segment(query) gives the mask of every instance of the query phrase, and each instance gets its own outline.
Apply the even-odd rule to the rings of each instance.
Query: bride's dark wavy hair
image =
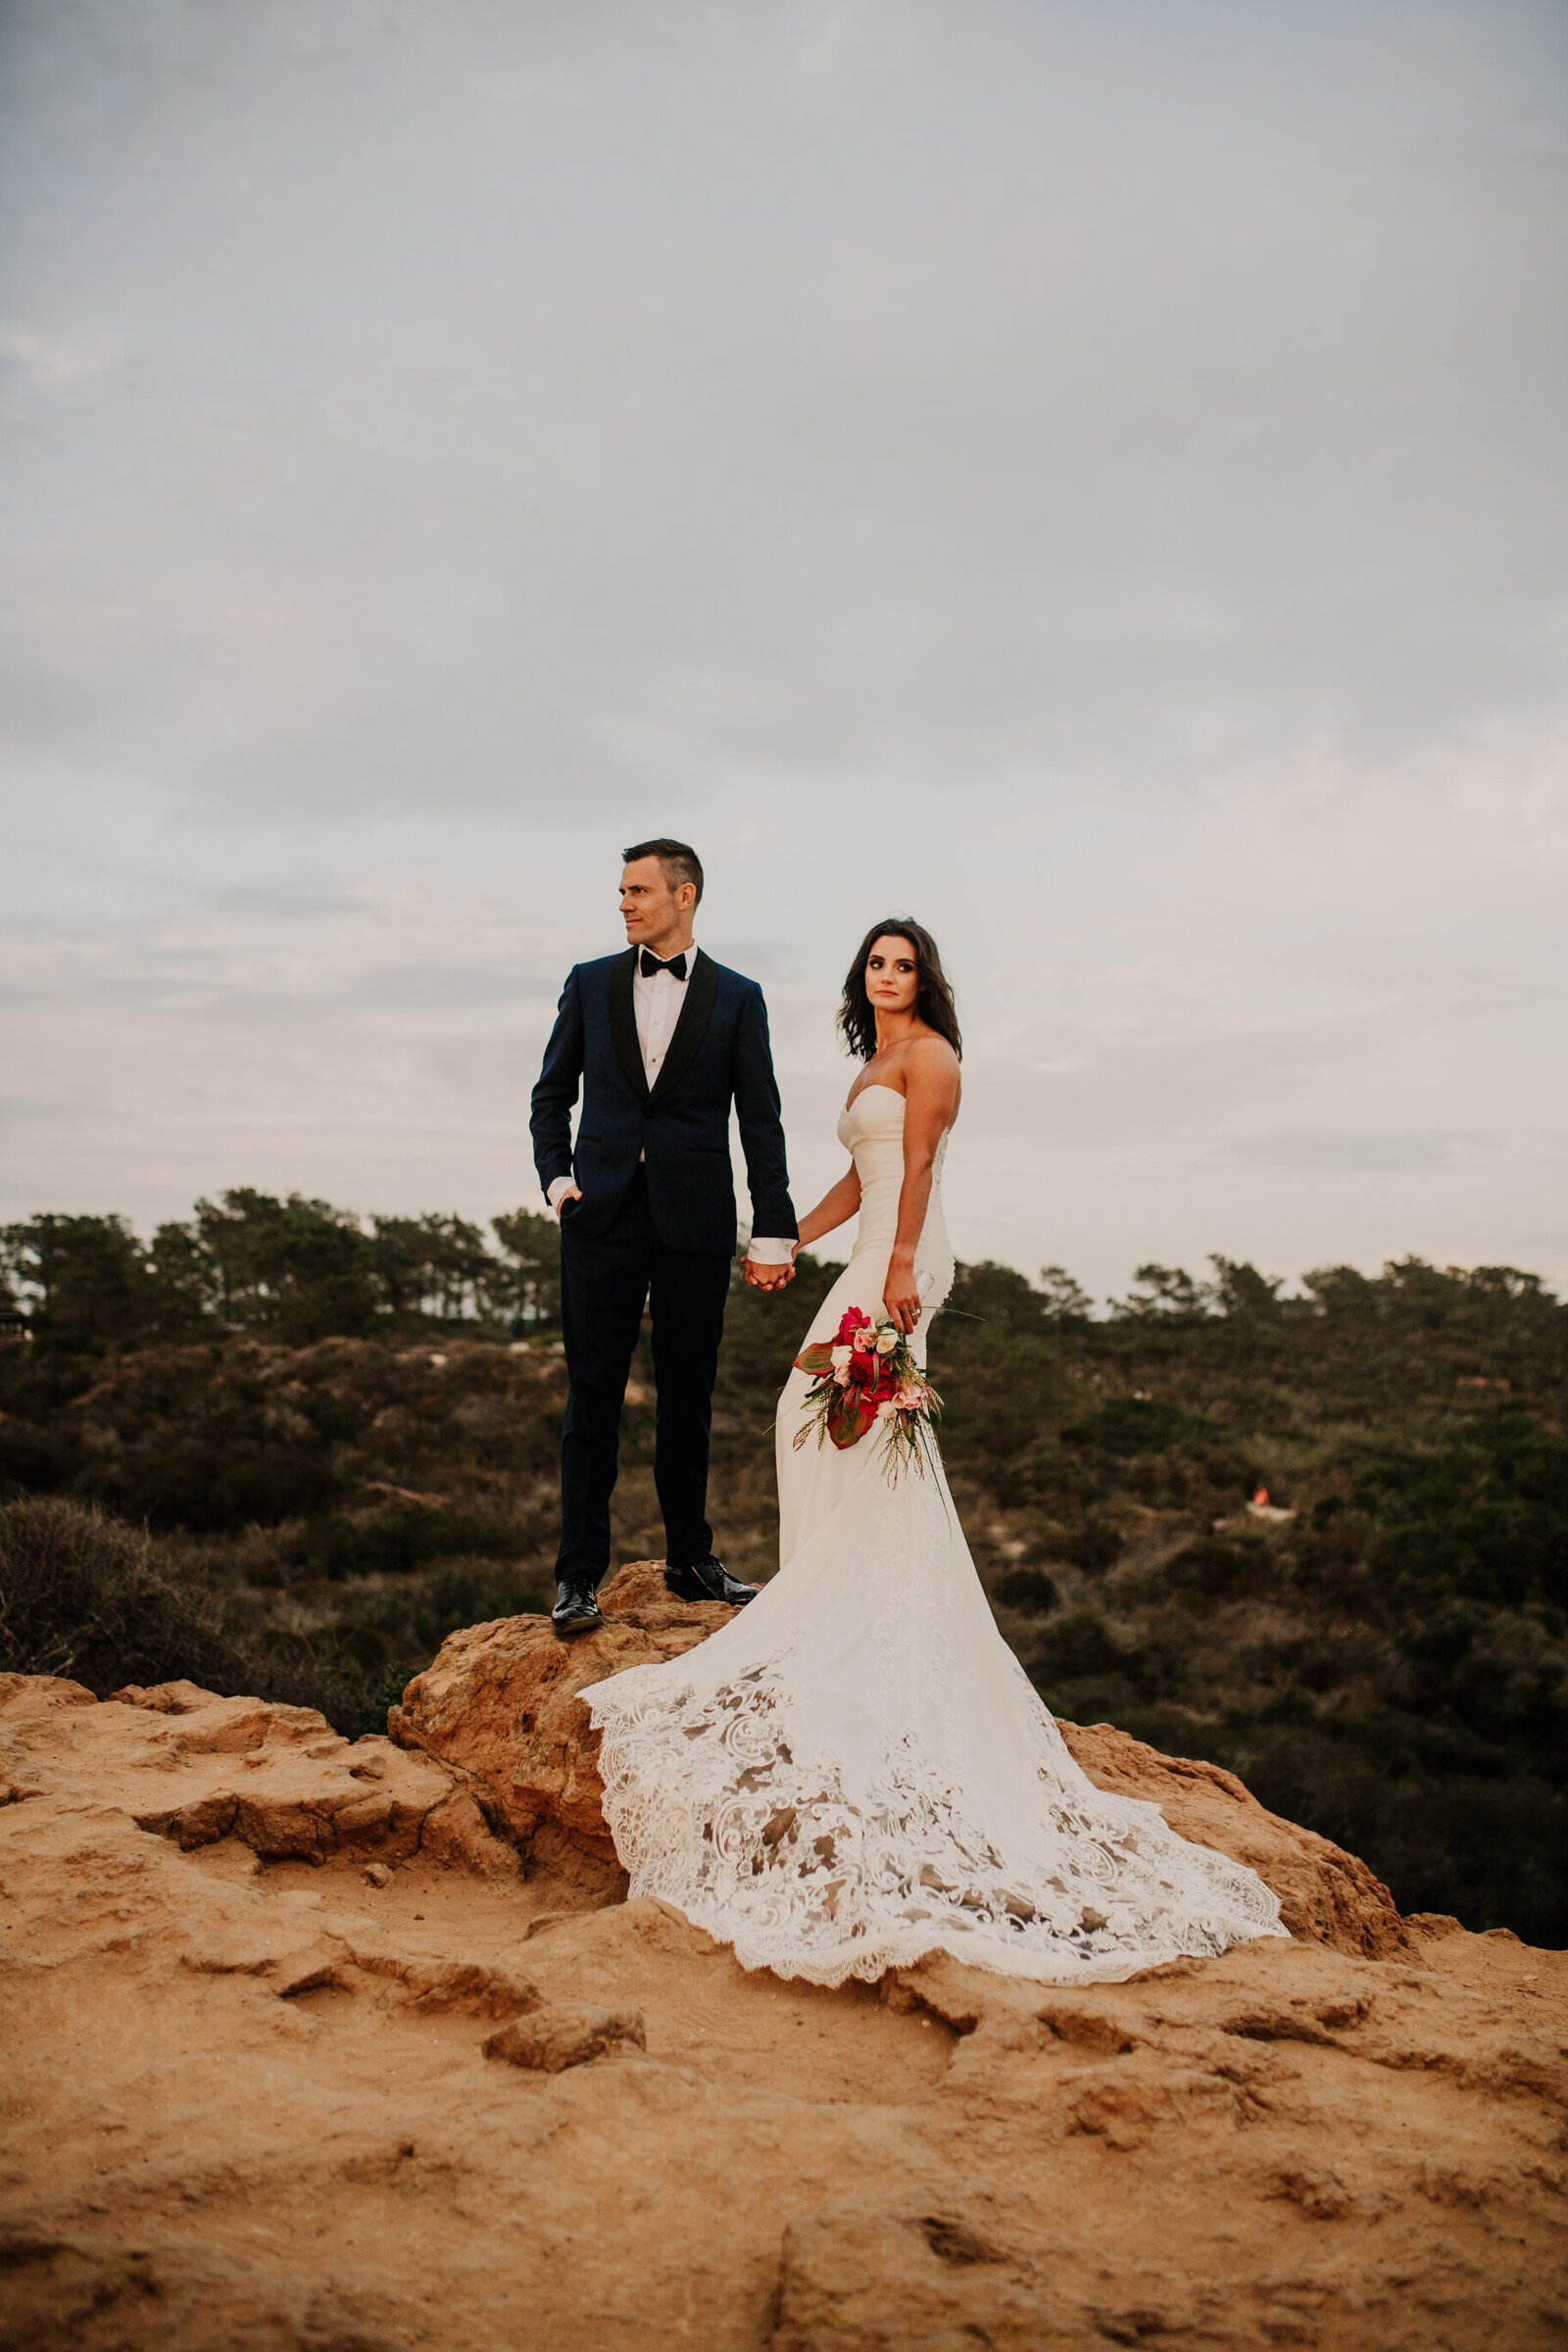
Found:
[[[916,1007],[919,1016],[951,1045],[961,1058],[961,1039],[952,988],[946,977],[938,948],[929,931],[908,917],[891,916],[870,927],[846,977],[836,1024],[851,1054],[865,1061],[875,1054],[875,1018],[865,986],[865,969],[870,951],[881,937],[896,937],[905,940],[913,952],[918,982]]]

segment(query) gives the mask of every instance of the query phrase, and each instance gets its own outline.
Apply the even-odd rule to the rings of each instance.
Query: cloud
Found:
[[[1392,987],[1362,984],[1353,1003],[1291,1009],[1249,988],[1245,968],[1182,970],[1173,964],[1121,974],[1121,1003],[1108,1003],[1100,1015],[994,1033],[978,1042],[983,1055],[966,1086],[967,1114],[992,1137],[1049,1134],[1055,1150],[1237,1137],[1235,1148],[1262,1160],[1311,1149],[1309,1130],[1252,1138],[1249,1134],[1271,1109],[1328,1089],[1345,1095],[1358,1069],[1392,1061],[1430,1040],[1450,1040],[1470,1024],[1514,1011],[1519,997],[1505,981]],[[1385,1165],[1373,1155],[1358,1161],[1342,1153],[1331,1136],[1320,1158],[1289,1157],[1288,1165],[1337,1167]],[[1160,1003],[1139,1003],[1145,980],[1158,983]]]
[[[1342,1134],[1285,1129],[1274,1134],[1244,1140],[1234,1147],[1240,1155],[1263,1165],[1348,1175],[1428,1173],[1448,1166],[1456,1144],[1466,1139],[1449,1134],[1432,1133]]]
[[[12,361],[30,384],[41,387],[57,386],[100,373],[114,362],[114,347],[110,338],[102,337],[83,342],[53,337],[17,324],[0,324],[0,362]]]
[[[799,112],[787,44],[645,37],[624,10],[576,39],[458,7],[437,42],[395,12],[372,45],[337,11],[320,83],[306,87],[286,10],[260,7],[246,38],[119,36],[108,59],[140,101],[107,114],[124,208],[108,217],[37,146],[51,117],[17,128],[36,179],[57,194],[73,276],[109,302],[129,268],[142,326],[135,387],[61,431],[67,465],[122,435],[123,470],[87,524],[19,550],[12,705],[49,744],[118,745],[235,815],[450,805],[600,808],[678,778],[796,790],[810,770],[940,780],[1088,763],[1100,779],[1171,792],[1292,758],[1305,712],[1349,751],[1445,740],[1507,701],[1554,692],[1538,619],[1555,588],[1555,531],[1539,487],[1555,437],[1544,385],[1562,366],[1530,285],[1555,222],[1504,135],[1527,101],[1499,52],[1465,104],[1449,68],[1412,78],[1393,37],[1354,37],[1361,75],[1398,74],[1393,112],[1334,94],[1328,67],[1350,28],[1333,10],[1297,100],[1278,93],[1284,51],[1230,11],[1231,93],[1161,39],[1125,65],[1096,40],[971,24],[956,45],[939,12],[797,15],[804,49],[831,59],[837,110]],[[200,55],[204,110],[179,111],[170,81]],[[1244,89],[1278,143],[1242,128]],[[1435,172],[1426,143],[1446,135],[1456,160]]]
[[[4,880],[18,1205],[126,1184],[175,1209],[187,1183],[258,1180],[402,1203],[527,1184],[520,1110],[562,971],[616,943],[612,880],[621,842],[662,828],[697,839],[710,873],[701,937],[766,985],[803,1186],[831,1180],[845,1073],[830,1025],[846,955],[889,904],[930,920],[958,980],[968,1047],[964,1121],[950,1163],[967,1250],[1126,1266],[1201,1241],[1284,1265],[1389,1248],[1385,1152],[1458,1138],[1422,1175],[1421,1200],[1485,1250],[1560,1250],[1523,1139],[1566,981],[1559,910],[1568,850],[1559,546],[1568,342],[1552,288],[1562,237],[1560,26],[1538,0],[1258,11],[1240,0],[959,13],[920,0],[790,0],[775,14],[256,2],[240,12],[24,4],[0,15],[0,755],[11,811]]]

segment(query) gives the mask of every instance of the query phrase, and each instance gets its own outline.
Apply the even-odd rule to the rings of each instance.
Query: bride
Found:
[[[1073,1761],[1053,1719],[995,1627],[939,1459],[890,1485],[876,1435],[845,1449],[817,1441],[806,1402],[812,1376],[792,1371],[776,1417],[781,1570],[748,1606],[691,1653],[592,1685],[582,1693],[603,1736],[604,1811],[634,1894],[658,1894],[754,1967],[825,1984],[869,1978],[938,1950],[994,1971],[1054,1984],[1120,1980],[1180,1954],[1217,1954],[1238,1940],[1283,1933],[1277,1900],[1250,1870],[1175,1836],[1153,1804],[1100,1792]],[[935,942],[913,921],[892,917],[869,933],[847,977],[838,1026],[862,1064],[837,1127],[852,1165],[800,1226],[802,1247],[859,1216],[853,1253],[801,1345],[833,1339],[847,1307],[898,1324],[924,1364],[926,1322],[948,1293],[956,1269],[941,1207],[941,1165],[959,1102],[959,1030]]]

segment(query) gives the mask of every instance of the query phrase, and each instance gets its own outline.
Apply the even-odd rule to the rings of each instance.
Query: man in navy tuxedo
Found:
[[[731,1102],[736,1110],[755,1216],[745,1279],[769,1290],[790,1281],[798,1227],[789,1195],[780,1106],[760,988],[694,948],[692,922],[704,886],[701,862],[688,845],[661,838],[625,850],[620,906],[629,945],[623,953],[577,965],[568,975],[530,1107],[538,1178],[561,1224],[563,1326],[569,1384],[562,1440],[563,1521],[553,1624],[563,1636],[602,1625],[595,1590],[608,1567],[621,1406],[645,1302],[650,1305],[657,1393],[655,1479],[666,1533],[665,1585],[680,1597],[748,1601],[758,1589],[733,1580],[714,1556],[706,1511],[711,1395],[737,1232],[729,1136]],[[583,1106],[573,1152],[569,1121],[581,1083]]]

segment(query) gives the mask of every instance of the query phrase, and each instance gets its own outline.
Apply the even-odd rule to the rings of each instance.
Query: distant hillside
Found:
[[[1319,1271],[1292,1300],[1249,1267],[1219,1259],[1207,1283],[1153,1266],[1104,1320],[1058,1268],[1033,1283],[1004,1266],[967,1266],[932,1336],[932,1368],[949,1403],[944,1446],[976,1559],[1006,1637],[1054,1709],[1231,1765],[1269,1806],[1366,1856],[1407,1909],[1445,1910],[1546,1943],[1568,1942],[1568,1309],[1513,1269]],[[114,1220],[36,1220],[5,1237],[14,1297],[37,1335],[0,1348],[0,1666],[50,1667],[111,1689],[134,1639],[141,1681],[200,1669],[323,1705],[346,1729],[370,1724],[453,1627],[543,1604],[554,1547],[555,1452],[565,1381],[554,1333],[554,1229],[542,1218],[498,1219],[495,1243],[452,1219],[399,1220],[391,1237],[318,1204],[239,1194],[146,1249]],[[798,1336],[835,1270],[808,1262],[782,1299],[734,1289],[716,1404],[713,1520],[732,1569],[761,1577],[774,1562],[771,1413]],[[657,1555],[662,1544],[651,1476],[652,1374],[635,1368],[616,1503],[619,1558]],[[1290,1518],[1258,1520],[1245,1507],[1260,1484]]]

